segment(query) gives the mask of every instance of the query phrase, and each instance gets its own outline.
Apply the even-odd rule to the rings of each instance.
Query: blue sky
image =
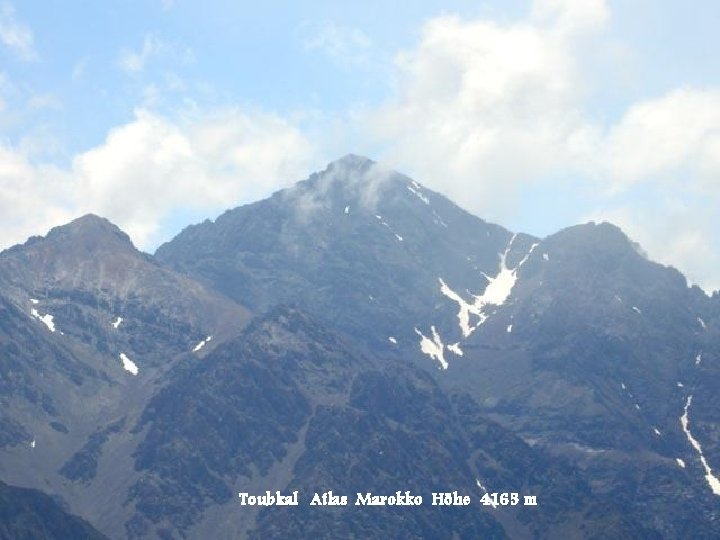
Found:
[[[82,2],[0,1],[0,244],[3,248],[88,211],[106,216],[129,232],[138,246],[150,251],[184,226],[288,185],[347,152],[362,153],[398,168],[477,214],[512,229],[543,235],[577,222],[605,219],[618,223],[658,261],[674,265],[707,290],[720,288],[720,68],[712,56],[720,49],[720,5],[710,1],[693,2],[636,0],[420,1],[393,8],[382,2],[258,2],[159,0]]]

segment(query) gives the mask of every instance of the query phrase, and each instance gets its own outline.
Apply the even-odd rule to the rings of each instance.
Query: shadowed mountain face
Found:
[[[299,536],[329,538],[358,534],[368,537],[418,538],[472,537],[507,538],[502,522],[522,536],[548,535],[581,521],[594,531],[622,522],[631,531],[644,532],[640,525],[607,500],[603,517],[591,515],[590,488],[579,472],[536,451],[498,425],[479,416],[477,405],[466,395],[454,404],[431,377],[409,364],[364,358],[343,339],[322,328],[297,309],[281,307],[254,321],[240,337],[216,348],[202,363],[182,372],[150,402],[135,430],[147,428],[146,436],[134,455],[136,468],[144,474],[129,492],[137,513],[127,524],[128,536],[138,538],[164,530],[197,537],[228,536],[243,532],[254,538]],[[508,490],[530,492],[554,503],[527,513],[535,518],[524,522],[520,512],[497,515],[479,508],[443,508],[432,505],[432,491],[457,491],[481,497],[480,479]],[[259,509],[238,505],[237,492],[262,493],[279,489],[288,493],[298,489],[303,499],[300,507]],[[394,494],[398,489],[422,496],[427,503],[419,508],[362,508],[354,505],[357,493]],[[310,507],[313,494],[329,490],[351,496],[348,508]],[[219,505],[223,508],[223,527],[203,512]]]
[[[486,223],[410,179],[358,156],[347,156],[294,187],[185,230],[152,256],[137,252],[125,234],[102,218],[87,216],[0,254],[0,480],[53,493],[110,538],[424,537],[453,538],[679,538],[692,529],[694,538],[715,538],[720,505],[720,295],[709,298],[675,270],[650,262],[620,230],[610,224],[580,224],[540,240]],[[354,506],[356,493],[391,494],[408,489],[426,501],[420,508]],[[302,504],[296,508],[240,506],[237,492],[261,493],[299,490]],[[538,496],[539,507],[486,508],[476,502],[486,491]],[[470,508],[432,507],[432,491],[454,491],[473,496]],[[328,491],[349,496],[348,507],[309,506],[311,495]]]
[[[0,481],[0,540],[34,540],[40,538],[50,540],[65,540],[70,538],[78,540],[102,540],[106,538],[83,520],[66,512],[50,497],[38,491],[14,487]]]
[[[703,452],[720,464],[720,432],[717,427],[718,345],[717,315],[720,297],[709,298],[696,288],[689,288],[682,274],[647,260],[619,229],[609,224],[574,226],[542,240],[512,233],[473,217],[414,181],[356,156],[348,156],[293,188],[258,203],[228,211],[216,220],[189,228],[158,250],[157,258],[231,296],[246,297],[259,309],[292,298],[329,327],[344,331],[374,351],[411,359],[435,372],[438,383],[447,390],[467,392],[479,402],[482,411],[530,442],[593,472],[596,492],[614,493],[670,538],[681,533],[687,515],[695,523],[711,523],[718,505],[697,452],[680,423],[688,397],[694,395],[690,413],[705,442]],[[693,501],[691,509],[676,500],[680,491]]]
[[[240,332],[250,315],[244,308],[184,276],[178,275],[135,249],[126,235],[106,220],[89,215],[0,254],[0,449],[0,477],[12,484],[41,489],[62,498],[74,512],[98,524],[97,517],[109,514],[103,505],[121,505],[122,490],[133,480],[133,471],[124,464],[138,439],[128,431],[173,366],[184,361],[197,361],[218,342]],[[121,515],[108,517],[113,522],[123,520]],[[203,349],[192,352],[203,342]]]
[[[390,346],[389,336],[404,344],[419,341],[413,327],[423,324],[436,310],[439,298],[438,275],[464,288],[475,288],[482,273],[494,276],[498,271],[497,253],[508,249],[507,264],[516,265],[529,249],[533,239],[526,235],[515,236],[501,227],[487,223],[463,211],[442,196],[393,171],[388,171],[366,158],[347,156],[292,188],[263,201],[226,212],[215,221],[189,227],[157,251],[156,258],[261,312],[278,303],[296,303],[322,322],[338,328],[375,349]]]

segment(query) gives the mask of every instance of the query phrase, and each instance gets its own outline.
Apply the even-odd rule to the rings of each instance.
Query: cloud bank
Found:
[[[149,249],[168,236],[164,226],[178,213],[199,211],[211,215],[232,206],[262,198],[275,189],[303,178],[311,168],[313,152],[310,143],[299,130],[275,115],[224,108],[210,113],[189,113],[172,120],[145,110],[138,110],[133,120],[110,131],[103,143],[74,157],[68,169],[35,164],[18,149],[0,146],[0,208],[6,224],[1,238],[5,246],[91,211],[108,218],[126,231],[140,248]]]
[[[576,213],[571,219],[608,219],[619,224],[646,248],[652,258],[681,268],[692,281],[710,289],[720,288],[720,226],[710,210],[720,208],[720,89],[676,88],[661,96],[630,104],[616,121],[588,113],[592,65],[587,60],[587,49],[602,39],[602,31],[612,18],[605,1],[536,0],[524,20],[510,22],[443,16],[426,22],[417,45],[396,55],[398,90],[393,98],[369,115],[368,124],[372,135],[386,141],[386,158],[424,182],[446,194],[480,216],[506,224],[522,199],[540,194],[534,204],[547,206],[545,219],[558,210],[566,192],[575,190],[593,210]],[[543,220],[542,210],[534,209],[538,219]]]

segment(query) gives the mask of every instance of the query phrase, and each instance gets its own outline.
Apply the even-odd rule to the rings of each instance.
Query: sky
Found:
[[[479,216],[513,230],[544,236],[567,226],[592,220],[615,222],[655,260],[676,267],[708,292],[720,288],[720,65],[720,4],[712,0],[572,0],[414,1],[398,8],[379,1],[267,1],[108,0],[101,2],[0,0],[0,249],[91,211],[108,218],[128,233],[139,248],[149,252],[191,223],[214,217],[226,209],[257,200],[308,176],[348,152],[365,155],[407,174]]]

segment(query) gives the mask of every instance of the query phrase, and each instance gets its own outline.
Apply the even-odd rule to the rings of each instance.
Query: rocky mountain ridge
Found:
[[[653,263],[617,228],[608,224],[577,225],[541,239],[487,223],[411,179],[360,156],[349,155],[293,187],[188,228],[151,256],[138,252],[123,232],[102,218],[86,216],[0,254],[0,403],[0,480],[52,494],[110,538],[269,537],[294,533],[323,537],[340,535],[529,538],[677,538],[690,529],[696,538],[713,538],[720,505],[720,419],[716,389],[720,381],[720,295],[708,297],[673,269]],[[422,492],[457,489],[478,498],[484,490],[536,494],[544,502],[541,510],[475,507],[474,512],[390,511],[377,514],[328,508],[238,509],[237,490],[394,491],[397,484]]]

